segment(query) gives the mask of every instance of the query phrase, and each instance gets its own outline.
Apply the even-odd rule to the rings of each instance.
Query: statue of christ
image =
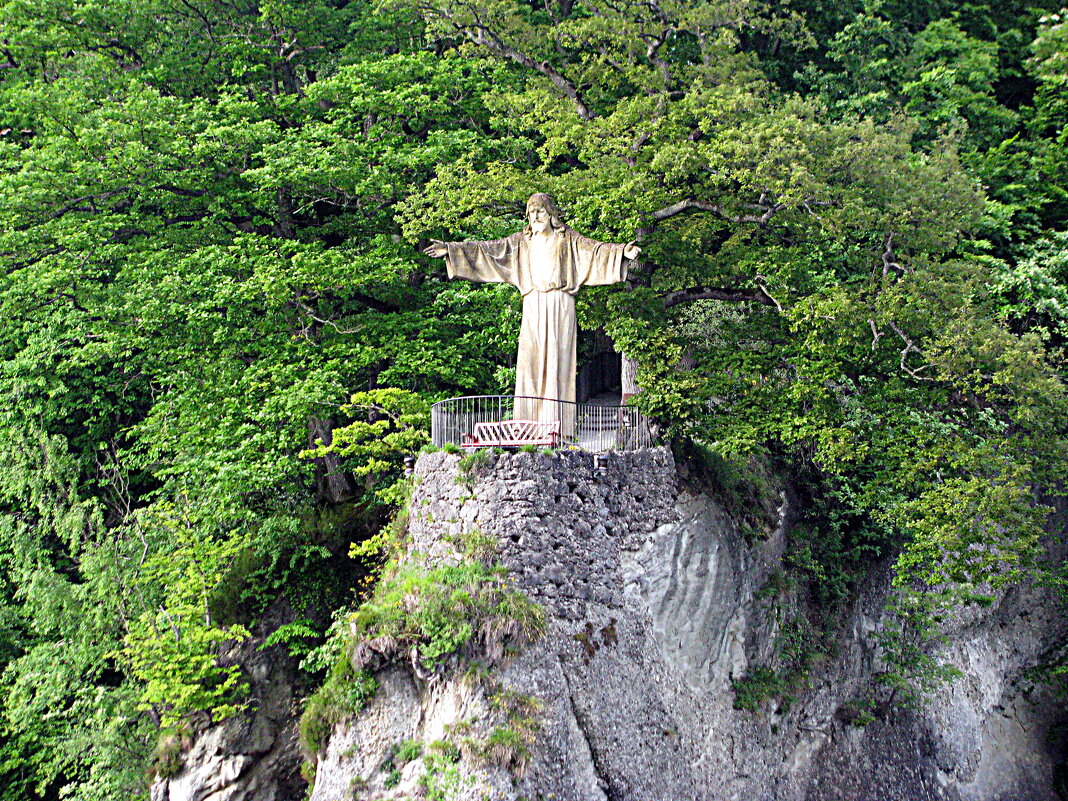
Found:
[[[556,403],[546,404],[517,400],[526,397],[573,402],[576,398],[577,323],[574,298],[581,286],[613,284],[625,280],[629,262],[638,258],[641,251],[634,241],[626,244],[603,243],[584,237],[562,223],[560,211],[548,194],[536,193],[526,203],[527,224],[522,231],[502,239],[486,241],[443,242],[435,239],[424,252],[435,258],[445,257],[449,278],[462,278],[478,282],[498,282],[516,285],[524,298],[517,360],[515,417],[520,419],[557,420],[570,415],[561,415]],[[564,423],[565,434],[572,427]]]

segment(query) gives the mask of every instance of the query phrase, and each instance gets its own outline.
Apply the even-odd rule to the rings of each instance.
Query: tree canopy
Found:
[[[281,599],[323,629],[358,589],[348,544],[376,532],[428,402],[448,395],[510,391],[520,307],[509,289],[447,282],[441,264],[420,254],[427,239],[493,238],[517,230],[528,194],[550,192],[579,231],[610,241],[642,240],[643,256],[625,287],[588,289],[579,298],[580,325],[605,331],[639,367],[640,404],[672,436],[739,464],[769,458],[795,479],[807,516],[794,541],[812,580],[832,596],[848,591],[849,567],[895,554],[901,614],[933,619],[944,604],[983,599],[1035,569],[1046,513],[1038,498],[1059,488],[1065,463],[1064,349],[1068,340],[1068,69],[1068,12],[1053,4],[799,0],[788,7],[754,0],[400,0],[376,4],[356,0],[5,0],[0,7],[0,591],[0,798],[126,799],[145,795],[145,768],[157,729],[174,730],[196,711],[219,718],[241,708],[243,675],[216,659],[222,642],[265,631],[264,610]]]

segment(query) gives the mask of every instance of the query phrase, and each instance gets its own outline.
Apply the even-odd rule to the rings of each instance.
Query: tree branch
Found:
[[[321,324],[329,325],[335,329],[340,334],[344,335],[358,333],[359,329],[341,329],[334,321],[317,316],[311,308],[299,299],[294,299],[294,303],[310,318],[314,321]]]
[[[528,68],[536,71],[548,77],[551,83],[574,103],[577,112],[580,118],[585,121],[591,120],[596,116],[589,108],[575,85],[546,61],[538,61],[523,53],[497,40],[496,44],[492,44],[480,35],[475,35],[472,40]],[[487,34],[496,40],[487,30]]]
[[[748,223],[763,225],[770,221],[774,214],[786,208],[786,204],[778,203],[765,203],[763,197],[761,203],[751,204],[752,208],[764,210],[761,215],[734,215],[726,213],[723,206],[718,203],[689,198],[659,209],[648,216],[652,221],[659,222],[687,211],[698,210],[710,212],[725,220],[739,224]]]
[[[872,332],[873,338],[871,346],[872,352],[875,352],[879,340],[884,334],[878,330],[874,319],[869,319],[868,322]]]
[[[700,210],[707,211],[718,214],[722,214],[722,207],[718,204],[689,198],[668,206],[662,208],[649,215],[653,221],[659,222],[689,210]]]
[[[353,299],[370,309],[382,313],[395,313],[401,310],[400,306],[389,302],[380,300],[368,295],[355,291],[348,291],[344,293],[344,297]],[[335,302],[343,302],[343,299],[339,297],[333,292],[323,292],[316,295],[320,299]],[[327,322],[329,321],[316,320],[319,322]]]
[[[473,24],[467,24],[455,20],[449,11],[442,9],[427,9],[448,20],[456,31],[474,43],[486,48],[498,56],[512,60],[549,78],[550,82],[574,103],[579,117],[585,121],[592,120],[596,116],[587,105],[575,84],[546,61],[540,61],[506,43],[488,27],[476,18]]]
[[[198,190],[186,189],[169,184],[160,184],[152,187],[153,190],[165,191],[185,197],[201,197],[209,194],[209,190],[205,189]]]
[[[101,51],[105,52],[114,59],[121,68],[130,62],[133,67],[142,67],[143,61],[137,50],[131,46],[122,43],[116,39],[112,39],[101,45],[90,45],[86,48],[91,51]],[[123,59],[121,54],[125,54],[129,60]]]
[[[920,375],[918,373],[930,365],[923,365],[913,370],[906,365],[905,361],[909,353],[914,352],[922,357],[922,352],[907,335],[903,333],[899,327],[892,321],[888,321],[889,325],[898,336],[905,343],[905,347],[900,351],[900,368],[916,380],[927,381],[932,381],[936,379]]]
[[[126,190],[130,187],[120,187],[120,188],[97,194],[86,195],[72,200],[50,215],[50,219],[57,219],[72,211],[89,211],[93,212],[97,211],[96,207],[92,203],[97,200],[105,200]],[[82,206],[78,204],[88,201],[89,206]]]
[[[897,262],[893,247],[894,232],[889,232],[886,237],[884,243],[884,250],[881,256],[882,262],[882,273],[883,277],[887,277],[891,269],[897,270],[900,274],[911,273],[913,269],[903,266]]]
[[[665,308],[704,299],[710,299],[734,302],[753,302],[770,306],[776,306],[781,311],[781,306],[761,287],[751,290],[720,288],[696,287],[672,292],[663,297],[663,304]]]
[[[14,263],[4,269],[4,275],[10,275],[35,264],[50,256],[63,252],[64,248],[58,246],[47,249],[31,257],[19,262]]]
[[[780,314],[784,313],[782,305],[771,295],[766,286],[766,278],[762,275],[758,274],[754,276],[754,281],[763,296],[772,303]]]
[[[673,80],[669,65],[664,59],[659,56],[659,51],[674,31],[671,27],[666,27],[657,35],[643,34],[639,36],[646,44],[646,55],[650,62],[659,69],[664,80],[664,86],[665,90],[669,89]]]

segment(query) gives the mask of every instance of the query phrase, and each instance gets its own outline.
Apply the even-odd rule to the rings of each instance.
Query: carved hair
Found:
[[[563,215],[561,211],[554,201],[551,196],[545,193],[536,193],[531,195],[526,204],[526,212],[527,222],[523,230],[524,235],[529,237],[533,234],[529,222],[529,214],[532,208],[541,207],[546,210],[550,218],[550,228],[555,232],[560,232],[565,226],[562,220]]]

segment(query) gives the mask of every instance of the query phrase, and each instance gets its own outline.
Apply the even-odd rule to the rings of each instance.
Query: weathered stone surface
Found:
[[[842,710],[867,690],[880,664],[874,634],[883,613],[888,572],[877,573],[846,614],[836,655],[817,665],[789,709],[766,708],[759,715],[734,709],[731,682],[771,655],[781,624],[776,608],[758,592],[781,563],[790,511],[784,498],[777,529],[759,544],[748,543],[716,502],[678,486],[670,453],[658,450],[611,455],[607,476],[596,477],[588,453],[490,455],[466,476],[458,473],[459,456],[441,453],[420,457],[409,525],[411,550],[456,562],[475,532],[489,539],[518,585],[549,612],[548,630],[538,641],[493,670],[491,683],[456,674],[421,680],[399,665],[378,673],[381,689],[360,716],[337,727],[320,759],[311,801],[423,797],[427,762],[421,758],[404,765],[389,788],[383,764],[397,743],[482,736],[505,721],[488,696],[499,688],[538,699],[540,727],[525,774],[514,775],[499,764],[467,754],[446,776],[439,771],[430,782],[458,801],[545,799],[564,801],[1054,801],[1055,774],[1066,762],[1062,733],[1068,718],[1063,705],[1024,681],[1024,672],[1064,633],[1065,623],[1052,599],[1037,590],[1015,591],[989,610],[963,612],[951,627],[944,655],[965,674],[919,710],[893,710],[864,727],[849,724]],[[225,795],[225,786],[244,788],[253,768],[214,759],[210,740],[198,752],[197,776],[241,774],[211,794],[180,798],[298,798],[284,795]],[[784,614],[801,607],[788,593],[778,599]]]
[[[496,673],[496,682],[542,700],[542,726],[527,774],[514,780],[501,771],[482,771],[478,785],[494,799],[553,798],[560,801],[668,799],[978,801],[1054,798],[1052,773],[1064,754],[1054,753],[1047,733],[1066,719],[1060,708],[1025,701],[1017,682],[1023,668],[1034,662],[1059,624],[1051,614],[1022,614],[1028,605],[1043,608],[1037,595],[1004,600],[994,611],[962,621],[947,647],[947,654],[966,674],[919,711],[897,711],[862,728],[842,721],[838,712],[868,686],[879,655],[871,636],[881,617],[886,588],[878,580],[860,593],[847,623],[838,656],[815,670],[807,689],[788,711],[756,714],[733,709],[732,683],[773,650],[779,619],[757,592],[782,562],[788,511],[784,496],[778,527],[763,543],[748,544],[722,509],[705,496],[680,491],[668,451],[613,454],[606,476],[596,477],[588,453],[490,455],[467,475],[457,474],[458,456],[441,453],[421,457],[410,528],[413,550],[457,559],[456,538],[475,529],[495,541],[498,555],[525,591],[552,614],[546,635]],[[373,705],[379,715],[394,707],[410,728],[389,736],[420,739],[441,736],[424,722],[444,689],[424,689],[418,702],[409,694],[380,693]],[[342,733],[330,747],[383,752],[389,744],[377,737],[357,741]],[[470,699],[462,714],[478,716],[478,702]],[[317,782],[312,801],[330,798]],[[480,798],[474,790],[460,790],[454,798]]]
[[[606,476],[594,476],[593,456],[585,452],[486,454],[486,461],[466,476],[458,473],[459,456],[441,452],[421,456],[416,469],[418,485],[413,496],[409,530],[413,549],[440,559],[457,550],[451,543],[462,532],[475,530],[496,540],[500,562],[522,578],[523,589],[553,613],[572,620],[583,618],[594,595],[602,605],[619,607],[623,605],[622,554],[659,526],[678,517],[675,507],[675,475],[670,454],[662,449],[610,454]]]

